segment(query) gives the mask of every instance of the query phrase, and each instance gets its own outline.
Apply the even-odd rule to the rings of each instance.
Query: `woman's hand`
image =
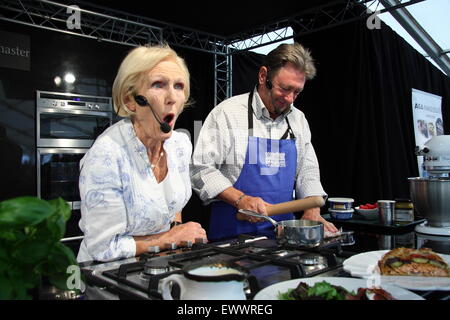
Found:
[[[196,238],[207,238],[206,232],[199,223],[190,221],[186,223],[180,224],[173,227],[164,235],[162,240],[166,241],[166,243],[176,243],[179,247],[182,241],[190,241],[194,243]]]
[[[145,236],[135,236],[133,237],[136,243],[136,257],[148,251],[148,247],[153,246],[158,246],[162,249],[165,249],[165,245],[169,243],[176,243],[177,246],[181,246],[181,241],[191,241],[193,244],[197,238],[207,239],[206,231],[202,228],[200,224],[195,222],[189,222],[177,225],[173,227],[168,231],[162,233]]]

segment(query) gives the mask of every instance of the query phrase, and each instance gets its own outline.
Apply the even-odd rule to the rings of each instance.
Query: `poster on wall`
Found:
[[[15,33],[7,32],[0,30],[0,67],[28,71],[30,71],[30,62],[31,56],[30,41],[30,37],[27,35],[19,34]]]
[[[421,147],[430,139],[435,136],[444,134],[441,103],[442,101],[442,97],[426,92],[412,88],[412,101],[413,115],[415,138],[416,145]],[[423,177],[427,175],[423,170],[422,166],[423,160],[422,156],[417,156],[419,171],[419,176]]]

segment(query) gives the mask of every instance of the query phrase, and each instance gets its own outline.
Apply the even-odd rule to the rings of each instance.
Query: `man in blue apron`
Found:
[[[302,112],[293,106],[293,102],[302,90],[307,79],[311,79],[315,74],[315,69],[310,53],[298,44],[283,44],[268,54],[258,73],[258,86],[250,93],[236,96],[226,100],[214,108],[208,116],[200,132],[193,156],[193,165],[191,169],[191,179],[193,188],[205,203],[212,203],[208,239],[213,240],[232,238],[244,233],[270,236],[274,236],[272,224],[263,220],[237,213],[238,208],[255,211],[266,216],[266,205],[293,200],[294,192],[297,198],[316,196],[327,196],[321,185],[317,158],[310,140],[311,136],[308,124]],[[320,216],[320,208],[306,209],[301,219],[323,221],[326,231],[337,232],[336,227]],[[271,216],[277,221],[294,219],[293,213]]]

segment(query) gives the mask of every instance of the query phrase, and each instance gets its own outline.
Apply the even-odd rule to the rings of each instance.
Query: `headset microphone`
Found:
[[[144,106],[148,106],[152,112],[155,118],[160,125],[160,130],[164,133],[168,133],[172,130],[171,126],[167,123],[160,120],[147,100],[144,96],[140,95],[134,95],[134,99],[138,105],[144,107]]]
[[[266,88],[270,90],[274,87],[273,86],[270,80],[268,78],[265,83],[265,86],[268,87]]]

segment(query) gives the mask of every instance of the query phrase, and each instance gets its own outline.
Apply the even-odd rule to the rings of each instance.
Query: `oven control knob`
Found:
[[[196,238],[195,241],[196,244],[205,244],[207,243],[207,239],[205,238]]]
[[[148,252],[154,254],[156,254],[160,252],[160,247],[158,246],[149,246],[148,248]]]
[[[177,244],[174,242],[170,243],[166,243],[165,245],[165,248],[169,250],[173,250],[177,249]]]
[[[191,248],[193,244],[193,242],[189,240],[185,241],[181,241],[181,245],[184,247]]]

